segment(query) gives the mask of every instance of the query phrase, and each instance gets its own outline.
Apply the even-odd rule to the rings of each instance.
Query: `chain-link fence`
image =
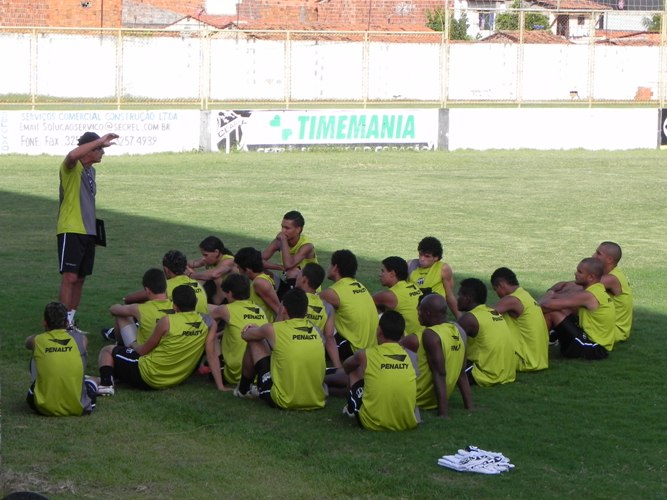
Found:
[[[158,30],[99,29],[93,30],[0,27],[0,50],[3,66],[0,82],[0,103],[3,107],[106,106],[121,108],[153,106],[209,108],[236,106],[252,107],[355,106],[451,106],[469,104],[581,104],[630,103],[665,107],[667,69],[667,26],[663,10],[619,10],[620,0],[613,6],[592,2],[586,8],[570,9],[567,0],[542,0],[529,9],[517,9],[489,2],[468,2],[468,9],[436,9],[429,11],[423,31],[258,31],[184,27]]]

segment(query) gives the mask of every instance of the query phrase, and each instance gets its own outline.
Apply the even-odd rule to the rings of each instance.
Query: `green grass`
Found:
[[[340,415],[342,400],[331,400],[324,410],[306,413],[283,412],[216,392],[209,381],[195,376],[180,387],[161,392],[139,392],[120,386],[115,397],[100,400],[95,414],[88,418],[47,418],[33,415],[23,402],[29,379],[24,338],[40,330],[43,305],[57,297],[55,222],[59,157],[3,156],[0,168],[0,256],[5,264],[0,336],[2,494],[21,489],[37,490],[55,498],[367,497],[508,497],[661,498],[667,489],[667,427],[664,416],[667,400],[664,389],[666,312],[663,290],[667,275],[666,227],[667,160],[662,151],[602,152],[458,152],[450,153],[379,153],[193,154],[128,157],[107,156],[98,170],[98,212],[106,221],[109,247],[99,250],[95,272],[86,284],[78,318],[83,328],[91,330],[88,373],[96,374],[96,355],[103,342],[96,331],[110,322],[107,307],[138,286],[144,269],[159,264],[164,251],[174,247],[195,256],[198,242],[209,234],[218,234],[233,251],[248,244],[263,247],[276,233],[283,213],[296,208],[306,216],[306,231],[316,245],[323,263],[336,248],[351,248],[360,259],[360,279],[377,291],[380,260],[388,255],[415,256],[417,243],[425,234],[440,237],[457,280],[474,275],[485,280],[501,264],[514,269],[523,285],[537,295],[557,280],[572,278],[576,264],[604,239],[618,241],[625,251],[622,262],[636,293],[634,334],[603,362],[562,361],[554,352],[549,371],[519,375],[516,384],[472,391],[477,410],[468,415],[454,394],[450,421],[426,412],[418,430],[400,433],[374,433],[361,430]],[[466,475],[436,467],[437,458],[467,444],[504,452],[518,467],[499,477]]]

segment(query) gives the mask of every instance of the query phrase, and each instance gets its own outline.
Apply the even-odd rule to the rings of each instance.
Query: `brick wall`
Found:
[[[425,10],[444,5],[443,0],[239,0],[239,18],[247,20],[253,28],[270,27],[288,27],[294,29],[300,26],[312,28],[353,29],[388,29],[425,24]],[[207,0],[31,0],[0,0],[0,24],[6,26],[103,27],[121,27],[123,6],[127,9],[152,7],[175,12],[184,16],[202,12]],[[81,6],[88,3],[88,7]]]
[[[122,0],[33,0],[29,2],[25,0],[0,0],[0,25],[7,26],[40,26],[63,27],[119,27],[121,20],[121,8]]]

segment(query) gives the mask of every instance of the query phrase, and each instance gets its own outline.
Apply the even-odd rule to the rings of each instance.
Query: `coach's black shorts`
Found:
[[[134,349],[123,346],[115,346],[112,352],[112,356],[114,361],[114,378],[140,389],[153,389],[142,379],[138,363],[140,356]]]
[[[561,353],[565,358],[581,358],[589,360],[599,360],[608,358],[608,351],[603,347],[593,341],[580,326],[578,320],[578,316],[573,314],[567,317],[553,328],[555,335],[559,342]]]
[[[68,272],[77,274],[79,276],[87,276],[92,275],[95,257],[95,236],[75,233],[62,233],[57,235],[59,263],[59,269],[61,273]]]

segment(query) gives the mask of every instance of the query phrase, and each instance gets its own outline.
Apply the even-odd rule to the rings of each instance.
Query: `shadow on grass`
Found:
[[[596,496],[657,490],[659,480],[651,479],[641,457],[664,458],[665,451],[653,437],[664,425],[663,354],[656,333],[664,331],[665,315],[638,308],[631,341],[618,346],[607,361],[592,363],[562,360],[555,354],[549,371],[519,375],[516,384],[489,389],[472,389],[478,411],[468,416],[462,409],[459,396],[452,397],[452,421],[444,421],[424,411],[425,424],[413,433],[382,434],[357,432],[348,421],[341,421],[339,401],[332,401],[324,410],[310,414],[278,412],[215,392],[206,380],[193,378],[174,390],[151,394],[128,390],[101,403],[91,419],[42,419],[31,414],[24,402],[29,377],[27,370],[29,354],[22,344],[27,336],[40,331],[43,304],[56,298],[59,281],[56,264],[55,221],[57,206],[55,201],[3,192],[0,201],[0,223],[4,233],[0,253],[5,265],[4,307],[0,321],[2,401],[3,465],[20,473],[37,469],[41,477],[62,481],[67,473],[51,465],[61,456],[76,457],[79,440],[90,451],[105,432],[138,426],[139,432],[156,433],[154,421],[163,429],[170,447],[151,452],[152,441],[130,458],[123,446],[110,446],[112,464],[141,461],[127,484],[144,480],[137,477],[154,464],[154,452],[167,462],[172,457],[196,457],[197,467],[174,466],[186,471],[173,482],[187,489],[208,481],[195,475],[198,469],[209,478],[228,467],[241,478],[256,467],[259,452],[267,465],[279,463],[284,476],[306,467],[309,476],[320,479],[332,496],[375,496],[381,483],[388,497],[414,490],[415,496],[434,497],[441,494],[443,476],[454,496],[519,496],[527,491],[547,491],[563,496],[574,489]],[[221,232],[218,228],[194,226],[184,213],[182,222],[169,222],[110,211],[99,211],[107,224],[108,248],[99,249],[95,272],[87,283],[79,315],[83,328],[90,328],[88,373],[96,373],[96,354],[103,343],[96,329],[109,323],[108,307],[128,292],[139,288],[142,274],[149,267],[159,266],[164,252],[175,247],[193,258],[199,241],[210,234],[218,235],[234,251],[244,246],[264,247],[270,240],[247,236],[253,229],[236,220],[237,232]],[[469,443],[510,453],[522,469],[501,482],[487,483],[445,475],[433,465],[437,457]],[[87,460],[68,458],[67,465],[80,473],[76,483],[92,490],[109,481],[107,458],[102,452],[90,455],[104,467],[86,464]],[[358,277],[373,291],[380,288],[377,278],[380,263],[360,257]],[[203,451],[209,442],[224,452],[209,464]],[[326,268],[332,248],[317,248],[321,264]],[[476,276],[488,284],[488,276],[462,272],[457,278]],[[536,296],[540,293],[530,287],[530,275],[518,277]],[[351,469],[359,480],[348,486]],[[303,449],[313,454],[304,466]],[[184,444],[190,444],[194,451],[182,454]],[[235,459],[220,466],[223,455]],[[266,496],[270,490],[259,490],[257,494]],[[311,496],[311,490],[305,489],[302,496]],[[492,291],[488,302],[496,301]]]

